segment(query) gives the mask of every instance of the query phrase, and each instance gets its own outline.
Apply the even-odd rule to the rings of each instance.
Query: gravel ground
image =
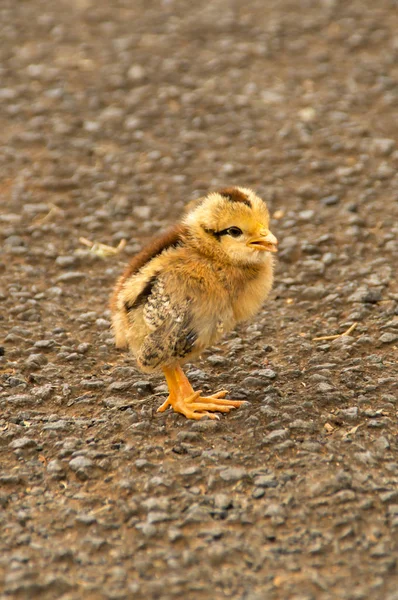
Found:
[[[79,0],[2,0],[0,7],[0,234],[1,238],[0,389],[0,598],[55,600],[191,599],[286,600],[397,600],[398,460],[397,448],[398,235],[398,5],[396,0],[262,0],[131,1]],[[234,331],[187,370],[194,385],[210,392],[226,385],[235,399],[247,399],[250,404],[217,421],[189,422],[180,415],[154,412],[167,394],[163,379],[141,374],[129,356],[113,348],[107,303],[112,284],[128,259],[152,236],[178,218],[185,202],[224,185],[251,186],[271,204],[272,228],[281,244],[274,291],[257,320]],[[82,237],[113,246],[126,239],[124,251],[103,259],[78,240]],[[345,333],[333,339],[315,339]]]

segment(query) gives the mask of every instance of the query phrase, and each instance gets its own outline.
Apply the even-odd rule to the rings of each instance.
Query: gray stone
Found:
[[[34,440],[30,438],[26,437],[22,437],[12,441],[9,445],[9,447],[15,450],[36,448],[38,443]]]
[[[48,360],[43,354],[38,353],[34,353],[29,355],[25,362],[26,366],[27,366],[32,369],[39,369],[45,365],[47,364]]]
[[[398,339],[398,334],[387,332],[385,333],[384,333],[379,337],[379,341],[384,344],[387,344],[396,342]]]
[[[263,377],[267,379],[275,379],[277,375],[275,371],[271,369],[262,369],[256,372],[261,377]]]
[[[197,504],[192,504],[189,508],[184,519],[184,525],[195,523],[207,522],[207,521],[211,520],[210,511],[207,507],[201,506]]]
[[[35,403],[35,397],[29,394],[18,394],[16,395],[6,396],[6,402],[11,404],[14,406],[19,406],[30,405]]]
[[[60,419],[61,420],[54,421],[43,426],[43,431],[60,431],[65,430],[69,428],[69,424],[66,420]]]
[[[219,493],[214,496],[214,503],[215,507],[222,510],[226,510],[232,507],[233,505],[233,501],[231,497],[225,494]]]
[[[312,431],[314,429],[314,425],[310,422],[299,419],[297,419],[288,424],[289,428],[289,429],[296,430],[308,431]]]
[[[92,468],[94,464],[93,461],[88,458],[84,456],[79,455],[71,460],[69,463],[70,468],[74,471],[77,471],[81,469],[88,469]]]
[[[278,486],[278,482],[275,478],[274,475],[260,475],[254,478],[254,485],[258,487],[265,488],[274,488]]]
[[[273,431],[266,435],[263,439],[263,443],[266,444],[272,444],[280,442],[288,438],[289,433],[287,429],[278,429]]]
[[[54,478],[57,479],[62,478],[65,474],[65,470],[63,464],[58,459],[54,459],[50,461],[49,461],[46,468],[48,473]]]
[[[354,421],[358,419],[358,407],[354,406],[346,409],[339,409],[338,414],[345,419]]]
[[[369,144],[371,150],[377,154],[381,156],[388,156],[394,150],[395,146],[395,140],[390,138],[373,138]]]
[[[170,514],[165,512],[159,511],[150,511],[147,517],[148,523],[152,524],[156,523],[160,523],[168,521],[171,519]]]
[[[230,467],[220,471],[220,476],[222,480],[229,482],[233,482],[241,480],[247,477],[247,474],[246,469],[239,467]]]
[[[320,200],[321,203],[326,206],[333,206],[339,203],[340,201],[340,197],[337,195],[330,195],[322,198]]]
[[[195,475],[200,475],[202,471],[199,467],[195,466],[189,466],[191,467],[186,467],[180,470],[180,475],[184,477],[191,477]]]
[[[76,522],[83,525],[88,526],[95,524],[97,521],[96,517],[93,515],[85,513],[81,513],[76,516]]]
[[[74,266],[78,263],[78,258],[75,256],[58,256],[56,259],[56,264],[62,268],[68,268]]]

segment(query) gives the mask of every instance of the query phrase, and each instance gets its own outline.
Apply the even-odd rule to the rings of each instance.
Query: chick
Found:
[[[163,371],[168,385],[169,397],[157,410],[163,412],[170,406],[177,412],[196,420],[203,417],[218,418],[213,412],[225,413],[240,406],[243,402],[225,399],[226,391],[222,390],[208,397],[201,396],[201,391],[194,391],[180,366],[198,356],[206,347],[217,342],[223,334],[240,322],[250,318],[258,311],[271,289],[273,281],[273,253],[277,251],[277,239],[269,230],[269,214],[265,203],[249,188],[233,187],[211,193],[190,205],[181,222],[168,232],[156,238],[135,257],[116,284],[111,301],[112,321],[116,345],[130,349],[137,361],[139,368],[145,372]]]

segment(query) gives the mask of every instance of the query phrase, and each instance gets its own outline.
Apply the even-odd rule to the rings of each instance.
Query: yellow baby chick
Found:
[[[271,289],[273,281],[273,253],[277,251],[277,239],[269,230],[269,215],[266,204],[249,188],[233,187],[211,193],[190,205],[181,222],[168,232],[156,238],[135,257],[117,283],[111,300],[112,322],[117,347],[129,348],[136,358],[139,368],[145,372],[164,371],[170,395],[158,409],[160,413],[169,407],[191,419],[199,419],[203,417],[218,418],[213,412],[227,412],[240,406],[243,402],[225,399],[227,392],[223,390],[207,397],[201,396],[201,391],[194,391],[180,366],[198,356],[207,346],[217,343],[223,333],[231,330],[236,324],[253,316],[260,308]]]

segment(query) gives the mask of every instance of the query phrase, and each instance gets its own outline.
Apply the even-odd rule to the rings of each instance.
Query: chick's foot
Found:
[[[227,413],[232,409],[237,408],[245,402],[223,399],[227,392],[226,390],[222,390],[210,396],[201,396],[201,391],[194,392],[188,380],[180,367],[175,368],[163,368],[169,388],[170,394],[167,400],[159,407],[157,412],[163,412],[170,406],[177,412],[191,419],[198,420],[206,416],[212,419],[218,419],[219,417],[212,413],[217,412]]]
[[[201,396],[201,390],[186,398],[180,396],[176,397],[169,396],[167,400],[157,409],[157,412],[164,412],[170,406],[177,412],[184,415],[188,418],[198,420],[207,415],[210,419],[218,419],[219,417],[212,413],[217,412],[227,413],[232,409],[237,408],[242,405],[244,401],[225,400],[221,399],[228,392],[224,391],[217,392],[213,395],[206,397]]]

